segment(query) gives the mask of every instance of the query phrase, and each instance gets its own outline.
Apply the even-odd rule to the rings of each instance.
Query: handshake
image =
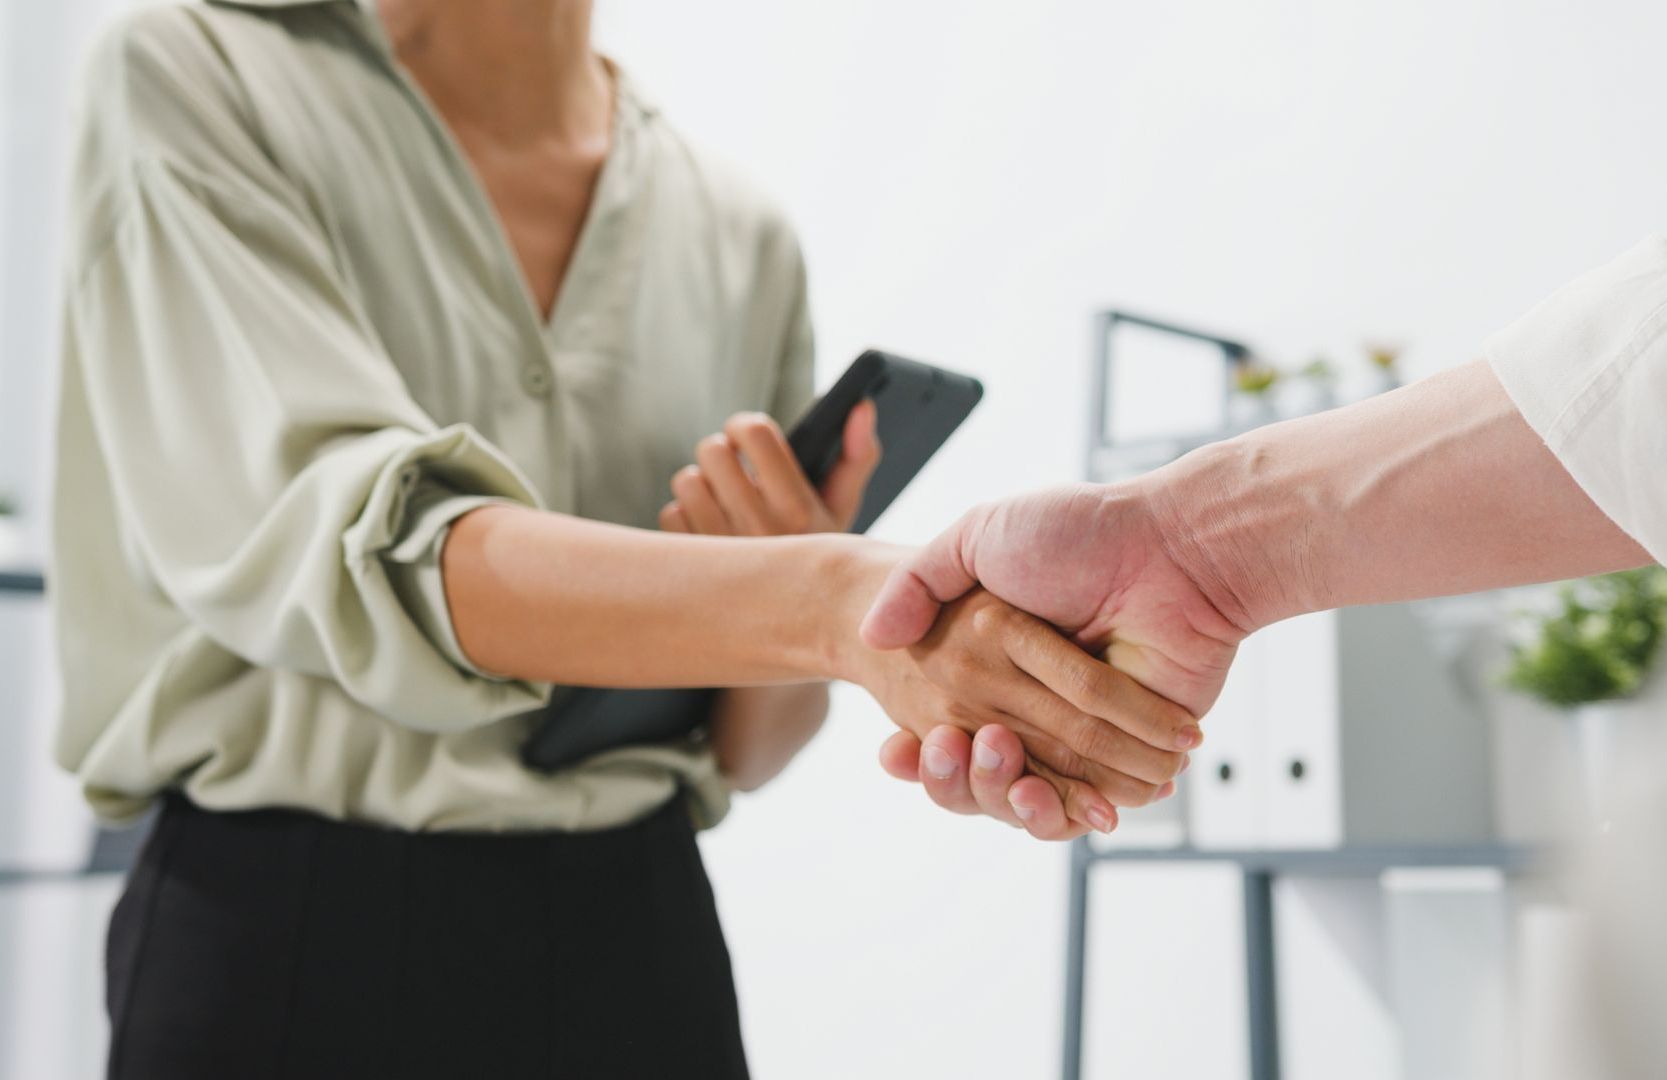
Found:
[[[1118,807],[1143,806],[1169,795],[1203,736],[1198,720],[1215,701],[1237,648],[1251,625],[1242,607],[1209,589],[1220,577],[1195,565],[1157,484],[1134,483],[1109,487],[1082,485],[1045,491],[972,510],[939,538],[893,566],[861,624],[862,642],[877,650],[907,649],[934,687],[923,708],[919,692],[882,686],[875,694],[902,728],[881,747],[881,764],[892,776],[921,782],[934,802],[957,813],[981,813],[1024,828],[1037,838],[1059,840],[1116,827]]]
[[[921,781],[933,799],[953,811],[988,814],[1051,840],[1114,828],[1119,806],[1140,806],[1165,796],[1203,736],[1198,721],[1216,701],[1239,643],[1256,629],[1303,612],[1496,588],[1646,565],[1652,555],[1601,511],[1525,421],[1486,361],[1476,361],[1376,398],[1214,443],[1127,483],[1056,488],[976,508],[920,551],[905,554],[855,537],[834,537],[798,555],[832,552],[814,588],[798,593],[799,607],[817,611],[819,653],[799,668],[839,676],[869,688],[902,730],[883,745],[881,762],[892,775]],[[761,417],[739,418],[672,486],[677,500],[661,518],[671,532],[803,533],[804,506],[825,506],[834,528],[850,521],[879,452],[872,439],[872,415],[859,407],[847,429],[844,456],[823,492],[809,489],[776,429]],[[743,470],[734,452],[745,451],[757,483]]]
[[[1201,549],[1178,542],[1199,528],[1178,518],[1161,473],[1155,481],[1055,489],[976,509],[923,549],[910,553],[856,537],[825,536],[832,557],[811,603],[827,615],[821,670],[866,687],[901,729],[882,746],[881,763],[892,776],[920,781],[936,803],[957,812],[986,814],[1049,840],[1116,828],[1118,807],[1142,806],[1168,796],[1203,734],[1198,722],[1217,697],[1239,642],[1255,624],[1215,570],[1199,563]],[[677,476],[659,522],[665,532],[760,535],[837,532],[853,517],[877,458],[871,406],[859,406],[848,423],[842,460],[820,492],[811,488],[769,418],[743,413],[696,449],[697,462]]]

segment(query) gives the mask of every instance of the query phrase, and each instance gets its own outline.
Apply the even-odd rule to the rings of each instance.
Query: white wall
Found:
[[[844,2],[788,5],[770,0],[602,0],[602,37],[684,128],[760,177],[796,216],[809,256],[826,381],[864,344],[881,344],[976,372],[990,391],[977,416],[878,530],[896,540],[921,540],[972,501],[1076,476],[1083,434],[1089,312],[1113,304],[1200,322],[1297,363],[1322,350],[1353,366],[1365,337],[1402,339],[1414,375],[1473,357],[1481,340],[1559,283],[1663,226],[1667,10],[1641,0],[1579,3],[1427,0],[1323,2]],[[859,693],[846,693],[822,738],[777,787],[746,801],[707,845],[737,959],[752,1051],[760,1077],[1048,1076],[1056,1070],[1064,853],[1032,846],[996,826],[939,816],[870,763],[887,724]],[[1091,1075],[1232,1078],[1243,1074],[1233,880],[1124,870],[1102,876]],[[1287,1075],[1377,1077],[1388,1069],[1379,972],[1353,962],[1309,903],[1281,915],[1292,949]]]
[[[1554,285],[1661,226],[1667,10],[1643,0],[1566,3],[1430,0],[1312,3],[854,0],[817,4],[756,0],[602,0],[602,38],[690,133],[750,169],[799,221],[811,265],[826,381],[864,344],[881,344],[978,373],[990,391],[976,418],[878,530],[896,540],[922,539],[972,501],[1074,476],[1081,455],[1089,312],[1111,303],[1207,324],[1297,361],[1322,348],[1351,363],[1364,336],[1405,339],[1415,374],[1468,358],[1482,338]],[[1056,1070],[1065,864],[1063,850],[1031,844],[997,826],[939,815],[871,764],[888,724],[859,692],[841,692],[828,731],[776,787],[746,801],[706,843],[738,966],[755,1069],[759,1077],[1045,1077]],[[1091,1075],[1235,1079],[1243,1069],[1234,887],[1230,876],[1119,870],[1099,878]],[[0,188],[0,254],[7,294],[0,330],[0,482],[39,474],[37,409],[52,311],[38,301],[38,256],[50,250],[52,124],[61,97],[48,83],[69,73],[54,49],[22,49],[0,38],[7,173]],[[1295,964],[1293,1078],[1381,1076],[1373,971],[1320,959]],[[1325,955],[1323,929],[1290,930],[1299,957]],[[34,8],[83,14],[103,5],[80,0]],[[0,35],[13,33],[22,5],[4,4]]]

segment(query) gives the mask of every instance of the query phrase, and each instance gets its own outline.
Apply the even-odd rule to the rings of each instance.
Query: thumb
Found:
[[[848,526],[857,516],[866,487],[880,460],[881,450],[876,431],[877,410],[872,400],[864,400],[856,405],[847,417],[843,434],[841,457],[823,483],[821,493],[823,500],[836,519]]]
[[[978,580],[964,557],[968,540],[975,527],[974,513],[969,513],[924,548],[908,557],[894,568],[883,585],[859,629],[861,640],[871,648],[882,649],[900,648],[917,642],[931,629],[943,604],[956,599],[974,587]]]

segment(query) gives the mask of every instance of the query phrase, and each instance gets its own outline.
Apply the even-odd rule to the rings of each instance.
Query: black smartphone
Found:
[[[868,487],[851,531],[865,532],[972,411],[983,395],[982,385],[975,379],[876,350],[862,353],[827,393],[814,403],[789,433],[788,441],[810,482],[819,487],[842,456],[844,426],[851,410],[863,400],[873,400],[883,457]],[[542,771],[557,771],[610,748],[685,738],[707,722],[716,691],[704,688],[620,689],[574,688],[547,708],[523,747],[523,763]]]
[[[819,487],[841,456],[845,422],[852,409],[864,399],[875,402],[882,459],[869,484],[851,532],[865,533],[979,403],[984,389],[977,379],[877,350],[862,353],[827,393],[814,403],[789,434],[788,441],[807,477]]]

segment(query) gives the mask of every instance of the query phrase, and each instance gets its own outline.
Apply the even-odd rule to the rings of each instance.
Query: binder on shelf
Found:
[[[1189,841],[1196,847],[1214,850],[1243,850],[1260,846],[1264,838],[1267,769],[1265,752],[1267,647],[1260,634],[1243,642],[1217,702],[1201,723],[1206,736],[1201,746],[1192,752],[1192,763],[1180,786],[1185,789],[1189,814]]]
[[[1317,612],[1290,619],[1264,629],[1265,673],[1266,749],[1264,843],[1269,846],[1315,848],[1341,846],[1345,834],[1342,753],[1342,721],[1340,673],[1336,660],[1340,612]]]
[[[1262,630],[1244,643],[1219,705],[1205,719],[1206,742],[1193,756],[1191,838],[1201,848],[1321,849],[1348,846],[1484,843],[1494,837],[1489,735],[1481,711],[1466,700],[1454,671],[1435,652],[1415,612],[1406,605],[1383,605],[1304,615]]]

